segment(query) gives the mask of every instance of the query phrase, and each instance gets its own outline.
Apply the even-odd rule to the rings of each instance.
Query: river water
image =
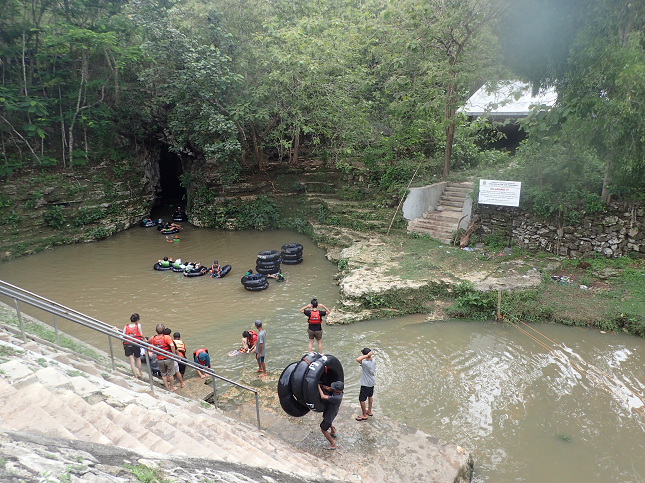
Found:
[[[560,352],[552,352],[511,326],[493,323],[452,322],[427,322],[421,315],[324,328],[324,351],[340,358],[346,371],[346,401],[358,401],[360,367],[354,361],[363,347],[373,348],[377,362],[376,411],[470,450],[475,458],[475,482],[645,482],[645,409],[640,395],[645,394],[644,355],[645,341],[631,336],[604,334],[593,330],[543,324],[535,328],[561,347],[532,334]],[[238,346],[242,330],[252,328],[254,319],[263,319],[268,337],[267,369],[276,374],[306,351],[305,319],[298,311],[314,296],[331,309],[339,293],[333,279],[336,269],[308,237],[288,231],[234,232],[194,228],[187,224],[179,243],[169,243],[154,229],[133,228],[97,243],[66,246],[0,264],[0,278],[122,328],[132,312],[139,312],[145,335],[152,335],[159,321],[181,334],[189,349],[208,347],[214,368],[231,379],[255,367],[253,356],[228,357],[228,352]],[[304,264],[282,267],[287,283],[272,282],[264,292],[246,292],[239,281],[243,273],[254,266],[256,253],[296,242],[304,244]],[[206,277],[186,279],[177,273],[153,271],[152,264],[165,255],[210,264],[214,260],[234,266],[230,275],[217,281]],[[106,349],[106,338],[59,320],[60,328]],[[25,310],[48,322],[51,317]]]

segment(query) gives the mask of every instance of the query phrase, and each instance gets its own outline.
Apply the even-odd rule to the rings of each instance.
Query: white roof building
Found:
[[[516,119],[528,116],[531,106],[538,105],[545,105],[552,107],[557,99],[557,93],[553,87],[539,92],[534,98],[532,94],[531,85],[518,81],[502,81],[493,86],[488,83],[483,85],[479,90],[475,92],[462,108],[457,111],[474,118],[486,115],[493,120]]]

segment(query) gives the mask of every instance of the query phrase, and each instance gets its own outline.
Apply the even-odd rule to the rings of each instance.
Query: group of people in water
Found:
[[[219,264],[218,260],[214,260],[214,261],[210,268],[202,265],[200,262],[188,262],[184,264],[180,258],[173,260],[172,257],[165,257],[162,259],[158,260],[159,266],[162,268],[171,268],[188,273],[199,273],[204,274],[210,273],[211,278],[221,278],[224,274],[222,270],[224,268]]]

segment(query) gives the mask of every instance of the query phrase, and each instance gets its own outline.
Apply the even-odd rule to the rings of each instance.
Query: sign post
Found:
[[[514,216],[514,209],[519,206],[521,187],[521,182],[493,180],[486,180],[480,179],[478,204],[483,205],[488,204],[502,206],[509,206],[513,208],[511,214],[511,221],[509,233],[509,240],[508,247],[511,248]]]

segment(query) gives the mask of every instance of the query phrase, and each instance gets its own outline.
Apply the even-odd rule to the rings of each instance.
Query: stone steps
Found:
[[[0,330],[0,348],[5,353],[15,352],[13,358],[0,364],[0,430],[21,431],[54,437],[120,447],[143,454],[152,452],[178,456],[191,456],[273,470],[309,478],[332,477],[340,481],[356,481],[348,471],[336,468],[324,461],[295,449],[278,440],[269,439],[258,429],[225,416],[219,410],[202,408],[197,401],[185,400],[163,390],[156,391],[154,396],[147,392],[147,386],[126,375],[106,374],[106,366],[99,367],[88,361],[73,365],[72,355],[30,342],[26,345],[9,333]]]
[[[457,230],[457,226],[461,218],[465,200],[468,194],[472,189],[473,183],[463,182],[461,183],[449,183],[445,188],[434,210],[429,212],[425,212],[422,217],[412,220],[408,224],[408,231],[423,233],[428,234],[444,243],[449,243],[452,238],[452,233]]]

